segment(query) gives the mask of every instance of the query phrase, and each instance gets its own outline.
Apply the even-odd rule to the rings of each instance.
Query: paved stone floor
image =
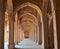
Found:
[[[15,46],[16,49],[43,49],[42,46],[37,44],[37,43],[30,39],[24,39],[16,45]],[[4,49],[8,49],[8,42],[5,42],[4,47]]]

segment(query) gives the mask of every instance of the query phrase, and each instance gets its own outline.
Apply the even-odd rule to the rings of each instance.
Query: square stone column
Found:
[[[14,49],[14,45],[15,47],[14,42],[14,25],[13,16],[9,17],[10,20],[9,21],[9,49]]]
[[[49,27],[49,48],[52,49],[54,48],[54,34],[53,25],[53,21],[52,20],[54,19],[52,19]]]
[[[44,47],[45,49],[49,49],[49,34],[48,36],[49,32],[48,24],[48,20],[46,16],[48,16],[44,14],[44,19],[43,17],[44,21],[43,19],[44,23]]]
[[[39,44],[42,44],[42,25],[40,21],[39,24]]]
[[[56,29],[57,29],[57,33],[56,34],[55,37],[54,37],[56,40],[55,41],[57,40],[57,44],[55,44],[56,45],[55,47],[58,49],[60,49],[60,0],[57,0],[56,5],[58,6],[56,7],[56,26],[58,27]],[[57,38],[57,39],[56,38]],[[56,43],[56,42],[55,43]]]
[[[14,49],[15,45],[14,47],[14,15],[13,8],[13,4],[12,0],[7,0],[7,7],[9,19],[9,46],[8,44],[9,48],[10,49]]]
[[[14,41],[14,21],[13,12],[11,10],[11,14],[9,11],[9,49],[14,49],[15,48]]]
[[[44,29],[43,27],[44,31],[44,49],[49,49],[49,37],[48,36],[49,32],[48,19],[47,10],[48,6],[47,8],[48,2],[50,0],[44,0],[43,3],[42,9],[43,17],[43,25]]]
[[[0,0],[0,49],[4,49],[4,6],[3,3],[4,5],[3,0]]]
[[[39,29],[38,27],[39,35],[39,42],[38,43],[39,45],[42,44],[43,40],[42,39],[42,24],[40,15],[37,13],[38,23],[38,25]]]

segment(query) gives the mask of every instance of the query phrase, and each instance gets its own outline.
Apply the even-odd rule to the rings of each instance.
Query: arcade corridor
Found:
[[[58,17],[58,12],[56,16],[56,14],[57,10],[56,12],[56,4],[57,4],[55,0],[35,0],[37,1],[33,0],[1,0],[0,5],[0,48],[3,49],[59,49],[60,48],[59,39],[60,35],[59,37],[59,30],[58,23],[59,21],[57,17]]]

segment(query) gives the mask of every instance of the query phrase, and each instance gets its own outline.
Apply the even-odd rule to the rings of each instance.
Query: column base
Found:
[[[15,45],[13,44],[9,44],[8,47],[8,49],[14,49],[15,47]]]

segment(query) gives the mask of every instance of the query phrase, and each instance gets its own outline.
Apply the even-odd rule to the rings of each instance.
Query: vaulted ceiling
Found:
[[[29,2],[35,4],[41,8],[43,3],[43,0],[13,0],[13,3],[14,9],[18,7],[20,5],[24,3]]]
[[[41,12],[40,13],[38,13],[39,10],[38,11],[35,8],[32,8],[30,5],[28,5],[29,4],[32,3],[32,5],[34,4],[39,7],[40,10],[42,10],[42,6],[43,6],[43,1],[46,3],[46,0],[12,0],[13,1],[13,10],[16,11],[18,13],[18,19],[19,19],[19,21],[21,22],[24,28],[26,28],[27,27],[28,30],[28,27],[27,26],[30,26],[29,29],[32,25],[34,26],[33,23],[35,24],[36,22],[38,22],[39,20],[38,21],[37,14],[39,15],[39,19],[43,16],[39,15],[39,14],[41,14]],[[21,8],[22,6],[21,5],[26,3],[28,3],[27,6],[26,5],[23,5],[25,7]],[[27,23],[27,20],[29,23]],[[24,25],[26,26],[24,27]],[[47,11],[50,12],[50,11]],[[49,5],[48,6],[49,7]],[[49,8],[48,9],[49,10]],[[41,22],[41,20],[40,21]],[[20,7],[21,6],[21,7]],[[25,6],[26,6],[26,7]],[[37,8],[38,9],[38,8]],[[17,10],[17,11],[16,11]],[[26,22],[26,23],[25,23]],[[31,25],[31,26],[30,25]]]
[[[37,26],[38,20],[37,19],[37,15],[38,13],[36,9],[31,7],[31,3],[27,2],[28,3],[22,4],[24,5],[19,7],[21,8],[17,8],[20,10],[17,11],[18,15],[18,18],[20,22],[21,26],[25,32],[27,32],[25,31],[29,32],[33,29],[36,24]]]
[[[12,0],[13,2],[13,10],[17,12],[18,14],[18,18],[20,22],[20,23],[24,29],[25,31],[30,31],[31,28],[35,26],[33,25],[36,25],[38,21],[37,17],[38,11],[34,8],[33,8],[28,5],[27,6],[20,9],[18,7],[22,5],[22,4],[29,3],[27,4],[32,3],[32,6],[34,4],[40,8],[41,9],[42,9],[43,1],[44,0]],[[24,4],[23,6],[25,6]],[[17,9],[18,11],[16,11]],[[38,8],[37,7],[37,9],[38,9]],[[18,9],[19,9],[20,10],[18,10]],[[39,14],[39,16],[40,16],[40,15]],[[27,29],[25,29],[25,28],[26,28]]]

